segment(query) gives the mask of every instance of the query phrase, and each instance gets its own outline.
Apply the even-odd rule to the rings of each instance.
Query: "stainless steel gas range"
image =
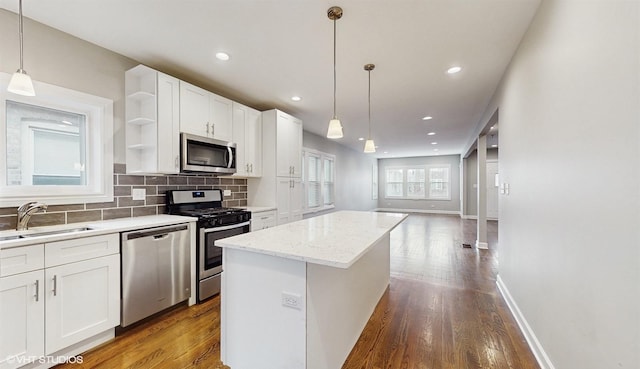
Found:
[[[233,208],[222,208],[222,201],[223,197],[222,190],[176,190],[168,191],[166,195],[167,211],[172,214],[197,217],[197,247],[198,275],[197,298],[198,302],[220,293],[222,265],[222,249],[214,244],[216,240],[240,234],[249,232],[251,215],[249,211]]]

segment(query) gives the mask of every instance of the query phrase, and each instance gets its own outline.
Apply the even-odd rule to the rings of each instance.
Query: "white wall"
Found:
[[[473,216],[477,216],[477,188],[473,186],[477,184],[477,151],[473,151],[468,157],[464,159],[467,163],[463,174],[466,178],[463,182],[465,194],[466,202],[465,206],[463,208],[463,215]],[[487,160],[492,161],[498,161],[498,149],[487,149]]]
[[[124,112],[124,72],[138,63],[131,59],[29,19],[25,18],[24,27],[24,68],[33,79],[55,85],[107,98],[114,101],[114,163],[125,163]],[[19,66],[18,15],[0,8],[0,71],[13,74]]]
[[[379,195],[378,206],[379,208],[415,210],[428,212],[460,213],[460,197],[461,193],[460,188],[460,155],[443,155],[441,156],[434,156],[380,159],[378,162],[379,170]],[[450,180],[451,200],[423,200],[391,199],[385,199],[385,168],[389,166],[430,165],[439,165],[442,164],[450,165]]]
[[[482,121],[478,125],[477,132],[499,107],[500,170],[502,181],[510,183],[510,194],[500,198],[500,253],[499,276],[521,314],[519,318],[528,324],[530,338],[536,337],[540,345],[535,347],[545,367],[563,369],[640,368],[640,14],[639,1],[588,1],[544,0]]]
[[[303,145],[304,147],[335,155],[336,157],[335,210],[360,210],[365,211],[377,208],[377,200],[373,200],[371,188],[372,184],[372,168],[378,162],[375,158],[342,145],[337,142],[306,131],[303,131]]]

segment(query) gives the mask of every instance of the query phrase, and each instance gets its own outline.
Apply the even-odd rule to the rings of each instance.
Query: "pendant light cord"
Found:
[[[22,0],[19,0],[19,37],[20,57],[20,71],[23,71],[23,25],[22,4]]]
[[[371,70],[369,70],[368,73],[368,81],[369,79],[368,88],[368,112],[369,128],[369,132],[368,139],[371,139],[371,74]]]
[[[333,105],[334,109],[333,119],[337,119],[336,110],[336,19],[334,19],[333,22],[334,29],[333,48]]]

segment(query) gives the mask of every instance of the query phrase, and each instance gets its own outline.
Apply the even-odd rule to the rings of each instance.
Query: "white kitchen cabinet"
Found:
[[[210,114],[209,101],[210,92],[180,80],[180,131],[200,136],[209,137]]]
[[[179,173],[179,131],[180,117],[179,80],[145,66],[140,65],[129,70],[125,74],[126,106],[126,125],[125,129],[126,151],[126,168],[128,173]]]
[[[229,142],[232,140],[232,101],[228,99],[183,81],[180,81],[180,131],[204,137],[207,137]]]
[[[277,144],[276,149],[277,176],[293,177],[300,178],[302,174],[302,121],[285,113],[278,111],[276,119],[276,140]]]
[[[251,219],[251,231],[255,231],[259,230],[273,227],[277,225],[277,215],[275,210],[268,210],[270,211],[252,212]]]
[[[108,331],[120,324],[120,273],[119,234],[112,234],[30,245],[0,250],[0,317],[0,369],[19,367],[19,360],[13,360],[14,355],[25,358],[50,355]]]
[[[46,287],[46,354],[51,354],[59,350],[96,335],[120,324],[120,259],[118,254],[102,257],[63,265],[46,269],[45,283]]]
[[[302,165],[302,123],[299,119],[278,110],[262,111],[262,178],[248,178],[248,205],[254,206],[277,207],[277,223],[279,224],[302,219],[303,192],[301,183]]]
[[[242,177],[260,177],[262,174],[262,120],[261,113],[256,110],[235,102],[233,104],[233,137],[232,142],[236,143],[236,165],[237,171],[235,176]]]
[[[292,178],[278,177],[276,190],[277,194],[277,224],[279,225],[303,219],[303,193],[301,179],[297,178]]]
[[[16,368],[21,366],[20,361],[44,355],[44,334],[45,314],[44,285],[44,271],[42,269],[0,278],[0,333],[0,369]]]

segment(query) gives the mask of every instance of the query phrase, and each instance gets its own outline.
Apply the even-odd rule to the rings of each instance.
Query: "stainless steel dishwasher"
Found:
[[[122,297],[121,301],[122,313],[121,326],[125,327],[165,309],[189,298],[191,294],[190,287],[191,270],[190,265],[190,233],[187,224],[152,228],[121,233],[122,291]]]

